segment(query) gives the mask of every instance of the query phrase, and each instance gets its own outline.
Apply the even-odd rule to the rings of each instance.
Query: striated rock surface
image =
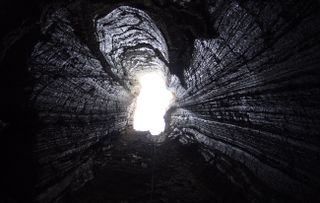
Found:
[[[31,101],[39,117],[40,121],[45,127],[40,129],[36,136],[36,142],[35,151],[39,167],[37,188],[40,194],[36,199],[41,202],[56,200],[68,187],[74,190],[80,187],[87,181],[93,178],[92,171],[95,146],[109,134],[119,132],[126,127],[128,120],[128,108],[132,96],[118,83],[110,78],[94,55],[86,45],[82,43],[76,35],[70,21],[70,12],[64,9],[60,9],[47,15],[42,25],[42,35],[46,39],[37,43],[31,56],[30,70],[36,82],[31,97]]]
[[[129,83],[131,79],[132,84],[137,74],[150,71],[161,71],[166,76],[168,73],[168,69],[166,65],[168,62],[168,49],[165,41],[160,31],[150,17],[144,12],[138,9],[126,6],[122,6],[117,8],[107,15],[97,20],[96,25],[97,33],[101,51],[112,68],[111,69],[117,76],[128,83]]]
[[[173,114],[171,118],[172,136],[179,136],[182,142],[194,141],[200,143],[202,149],[210,153],[208,159],[216,159],[216,154],[223,154],[241,164],[270,187],[276,190],[302,200],[313,199],[320,182],[320,167],[318,163],[320,159],[319,120],[319,60],[320,56],[319,27],[313,24],[319,24],[318,5],[310,2],[296,3],[291,2],[281,3],[259,3],[252,1],[245,2],[227,1],[218,1],[209,8],[210,14],[214,20],[213,26],[219,34],[215,39],[199,39],[195,41],[192,62],[185,74],[187,89],[185,94],[179,98],[179,107]],[[225,165],[222,169],[233,179],[227,172],[233,168]]]

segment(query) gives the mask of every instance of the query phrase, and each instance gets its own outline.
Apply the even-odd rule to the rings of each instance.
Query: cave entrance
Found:
[[[172,92],[167,89],[166,82],[164,75],[160,72],[149,72],[138,76],[140,87],[140,92],[137,98],[133,121],[133,126],[135,130],[140,131],[149,131],[153,135],[158,135],[165,130],[165,123],[164,116],[169,107],[172,102],[173,98]]]

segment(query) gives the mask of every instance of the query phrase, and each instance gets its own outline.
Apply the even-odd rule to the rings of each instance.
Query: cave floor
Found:
[[[231,202],[237,199],[237,202],[246,202],[246,195],[238,188],[232,185],[230,181],[214,167],[206,163],[198,151],[196,146],[192,145],[185,146],[180,144],[174,140],[168,140],[161,144],[156,144],[147,139],[145,135],[131,132],[111,138],[105,142],[100,153],[96,162],[97,168],[94,172],[94,178],[79,190],[69,194],[64,198],[63,202],[168,202]]]

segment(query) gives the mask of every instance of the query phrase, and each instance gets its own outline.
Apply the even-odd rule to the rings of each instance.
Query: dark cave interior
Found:
[[[320,174],[320,1],[210,0],[136,0],[108,1],[98,0],[40,1],[6,1],[0,3],[1,40],[0,63],[0,124],[2,172],[1,176],[2,192],[0,202],[320,202]],[[137,96],[140,90],[136,76],[149,71],[159,71],[165,76],[166,84],[175,98],[164,117],[166,125],[164,131],[155,137],[148,132],[141,132],[133,130],[133,117]]]

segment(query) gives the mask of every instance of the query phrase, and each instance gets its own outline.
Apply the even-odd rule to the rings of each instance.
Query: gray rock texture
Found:
[[[319,97],[319,27],[313,25],[319,23],[319,16],[315,9],[318,5],[310,3],[267,3],[263,4],[252,1],[245,2],[225,1],[217,1],[214,5],[209,7],[210,15],[215,18],[213,26],[219,34],[218,38],[210,39],[197,39],[194,44],[193,58],[189,67],[185,72],[187,88],[185,94],[179,98],[178,108],[173,114],[171,120],[172,136],[180,136],[184,143],[190,140],[199,142],[204,150],[221,153],[244,165],[265,183],[276,190],[292,195],[303,200],[307,197],[312,199],[319,185],[319,152],[319,120]]]
[[[31,56],[30,71],[36,82],[32,92],[31,101],[36,110],[40,120],[46,126],[37,133],[35,152],[38,156],[37,161],[39,165],[37,188],[42,192],[36,199],[40,202],[53,201],[69,186],[74,190],[80,187],[87,181],[93,178],[91,172],[93,164],[94,147],[101,139],[109,134],[123,130],[127,126],[128,109],[132,96],[120,85],[108,76],[99,62],[86,45],[82,43],[75,34],[70,21],[70,13],[64,9],[60,9],[48,15],[42,25],[42,34],[48,38],[37,43]]]
[[[119,77],[123,80],[134,83],[135,76],[141,72],[156,71],[160,71],[167,75],[168,71],[166,64],[168,64],[168,49],[165,41],[160,31],[150,17],[144,12],[138,9],[126,6],[121,6],[102,18],[97,19],[96,26],[99,44],[100,44],[100,50],[104,55],[106,59],[111,66],[111,70]]]

